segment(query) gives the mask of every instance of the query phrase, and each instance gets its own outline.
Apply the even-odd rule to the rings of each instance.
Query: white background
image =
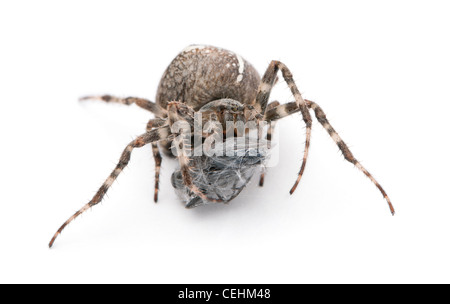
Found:
[[[447,1],[226,1],[78,1],[70,3],[58,1],[2,1],[0,5],[0,131],[1,138],[0,245],[0,283],[32,282],[45,283],[425,283],[450,283],[450,201],[448,193],[449,169],[449,94],[450,74],[449,5]],[[321,105],[332,124],[360,161],[380,182],[392,199],[397,211],[393,218],[379,192],[363,174],[343,159],[337,147],[317,122],[313,124],[311,148],[305,174],[295,195],[288,194],[300,166],[305,130],[299,114],[283,120],[278,125],[281,158],[278,166],[269,170],[264,188],[257,187],[257,177],[247,189],[230,204],[186,210],[176,196],[169,181],[176,162],[163,159],[159,204],[153,204],[154,165],[149,146],[136,150],[128,167],[113,186],[104,201],[69,225],[50,251],[47,246],[52,235],[63,222],[90,199],[114,167],[127,143],[143,132],[150,114],[139,108],[95,102],[80,104],[76,98],[88,94],[110,94],[154,98],[159,79],[169,63],[183,48],[192,43],[210,44],[236,51],[263,73],[271,59],[281,60],[290,68],[303,95]],[[283,102],[292,101],[286,84],[280,81],[272,97]]]

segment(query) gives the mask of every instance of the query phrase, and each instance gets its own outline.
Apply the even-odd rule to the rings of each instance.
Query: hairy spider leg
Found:
[[[269,150],[271,147],[272,134],[275,127],[276,122],[270,122],[268,128],[266,136],[267,143]],[[262,167],[260,177],[259,185],[261,188],[264,184],[265,175],[266,169],[263,165]],[[268,103],[267,110],[273,109],[281,104],[277,101],[274,101],[269,104]],[[276,80],[275,83],[276,85]]]
[[[155,114],[156,117],[163,117],[167,116],[166,111],[155,103],[149,100],[143,98],[133,97],[128,97],[124,98],[108,95],[98,95],[94,96],[86,96],[79,99],[80,101],[89,100],[100,100],[106,102],[110,102],[122,104],[127,105],[135,104],[138,106]]]
[[[326,130],[330,136],[339,148],[343,155],[345,159],[349,162],[353,164],[367,176],[375,185],[379,190],[387,202],[391,212],[394,216],[395,210],[390,199],[387,194],[381,186],[369,172],[356,160],[346,144],[344,142],[329,122],[324,112],[315,102],[306,99],[307,106],[315,112],[315,116],[320,123]],[[272,121],[280,119],[300,111],[299,107],[298,107],[296,102],[289,102],[289,103],[281,105],[273,109],[267,111],[264,118],[268,121]],[[292,189],[291,192],[292,195]]]
[[[166,139],[170,139],[172,136],[170,133],[169,127],[165,126],[139,136],[137,138],[127,145],[120,158],[119,162],[116,167],[109,176],[97,192],[90,202],[85,205],[66,221],[57,231],[54,235],[49,244],[50,249],[52,247],[54,242],[58,236],[67,225],[87,210],[91,208],[101,202],[104,196],[110,187],[119,175],[128,164],[131,156],[132,149],[142,147],[149,143],[151,143]]]
[[[154,197],[155,204],[158,200],[159,184],[162,159],[157,143],[151,143],[153,156],[155,161],[155,176]],[[160,118],[156,118],[151,120],[150,120],[147,125],[147,132],[150,132],[153,128],[157,128],[163,126],[166,122],[166,120]]]
[[[261,81],[256,97],[255,106],[259,106],[261,110],[261,113],[265,114],[268,100],[275,81],[278,70],[281,70],[284,79],[288,85],[295,99],[295,102],[302,114],[303,119],[306,125],[306,136],[305,145],[302,163],[295,183],[290,192],[291,194],[294,192],[298,185],[304,172],[308,155],[311,135],[312,121],[310,114],[305,101],[301,95],[293,79],[293,76],[289,69],[282,63],[278,61],[272,61],[266,71]]]
[[[190,161],[188,154],[188,149],[190,149],[191,141],[191,136],[187,136],[186,131],[182,127],[178,130],[174,130],[172,126],[178,122],[185,122],[186,127],[191,125],[186,121],[186,115],[180,115],[178,110],[182,107],[188,108],[193,113],[193,109],[189,107],[185,104],[178,102],[169,102],[168,107],[168,114],[169,124],[171,128],[171,131],[175,136],[174,140],[173,138],[172,146],[176,148],[177,155],[184,184],[188,187],[190,191],[202,199],[216,203],[217,202],[223,202],[219,199],[213,199],[206,196],[194,183],[192,177],[190,173],[191,168],[189,167]]]
[[[151,130],[152,128],[159,127],[165,124],[165,120],[161,118],[167,116],[165,109],[163,109],[155,103],[149,100],[141,98],[135,97],[128,97],[124,98],[108,95],[97,95],[93,96],[86,96],[79,99],[80,101],[89,100],[100,100],[106,102],[110,102],[122,104],[127,105],[135,104],[140,107],[153,113],[157,117],[149,121],[147,125],[147,132]],[[158,199],[160,170],[162,159],[157,143],[152,143],[152,149],[153,155],[155,162],[155,179],[154,202],[156,203]]]

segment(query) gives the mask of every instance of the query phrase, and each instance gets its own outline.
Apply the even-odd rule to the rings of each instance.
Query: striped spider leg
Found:
[[[270,94],[276,80],[276,74],[280,69],[284,79],[288,85],[295,99],[295,102],[297,107],[301,113],[306,126],[306,138],[302,164],[299,171],[297,179],[294,185],[291,189],[291,195],[294,191],[299,183],[305,169],[310,144],[312,121],[307,105],[300,93],[293,79],[293,75],[292,74],[285,64],[278,61],[272,61],[266,71],[259,86],[255,102],[255,107],[259,107],[262,114],[264,114],[267,110],[267,105]]]
[[[154,195],[154,202],[156,203],[158,200],[159,186],[160,174],[162,159],[158,146],[157,142],[153,142],[152,144],[151,142],[153,156],[155,161],[155,174]],[[166,120],[161,118],[156,118],[151,120],[150,120],[147,125],[147,132],[150,132],[153,128],[157,128],[163,126],[166,122]]]
[[[190,173],[191,168],[189,166],[191,160],[187,151],[191,149],[191,134],[187,134],[192,131],[191,129],[194,124],[194,115],[195,111],[190,107],[184,103],[174,101],[168,103],[168,119],[172,134],[176,135],[172,145],[176,150],[184,185],[186,185],[192,193],[204,200],[212,202],[222,202],[222,200],[209,198],[205,193],[196,186]]]
[[[130,161],[131,153],[135,148],[139,148],[151,143],[152,143],[167,139],[172,139],[173,135],[170,132],[169,126],[163,126],[141,135],[127,145],[121,156],[118,164],[97,192],[90,202],[85,205],[66,221],[57,231],[54,235],[49,244],[49,247],[52,247],[55,240],[65,227],[85,211],[100,203],[110,187]]]
[[[375,179],[355,158],[347,146],[329,122],[323,110],[314,102],[309,100],[305,100],[308,108],[313,110],[316,118],[325,129],[343,154],[344,158],[349,162],[353,164],[371,180],[379,190],[387,202],[392,215],[395,215],[395,210],[388,195],[381,186]],[[265,116],[266,121],[272,122],[298,112],[302,110],[298,106],[297,102],[289,102],[289,103],[281,105],[277,107],[266,111]],[[294,187],[290,193],[293,194]]]
[[[159,106],[155,103],[149,100],[143,98],[133,97],[128,97],[124,98],[108,95],[97,95],[95,96],[86,96],[79,99],[80,101],[91,100],[99,100],[110,103],[109,102],[122,104],[127,105],[135,104],[140,107],[154,114],[156,118],[149,121],[147,125],[147,133],[153,128],[162,126],[165,122],[163,118],[167,116],[167,111]],[[158,201],[159,183],[162,158],[157,143],[151,143],[152,147],[153,156],[155,161],[155,176],[154,199],[155,204]]]
[[[269,149],[271,148],[272,134],[275,127],[276,122],[270,122],[268,128],[266,136],[267,144]],[[264,181],[266,168],[263,165],[262,170],[260,177],[259,185],[261,188],[264,184]],[[274,108],[280,105],[280,104],[278,101],[274,101],[269,104],[268,105],[266,111]]]
[[[124,98],[108,95],[96,95],[94,96],[86,96],[79,99],[80,101],[91,100],[100,100],[105,102],[109,102],[122,104],[127,105],[135,104],[138,106],[155,114],[156,117],[166,117],[167,111],[159,106],[155,103],[149,100],[143,98],[133,97],[128,97]]]

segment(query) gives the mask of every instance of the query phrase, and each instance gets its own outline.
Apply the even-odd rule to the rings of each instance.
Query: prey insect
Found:
[[[306,138],[301,165],[294,184],[290,190],[291,195],[295,191],[304,173],[310,145],[312,122],[312,113],[337,145],[346,160],[354,165],[372,181],[382,194],[393,214],[394,208],[387,194],[371,174],[358,162],[344,142],[329,122],[323,110],[315,102],[303,98],[293,79],[293,75],[284,63],[277,61],[272,61],[261,79],[253,66],[237,54],[217,47],[198,45],[192,45],[183,50],[170,64],[164,73],[159,84],[155,102],[135,97],[121,98],[108,95],[84,97],[80,100],[98,100],[129,105],[134,104],[154,114],[155,118],[149,121],[146,132],[136,138],[126,146],[117,165],[91,200],[67,220],[57,231],[49,243],[50,248],[64,228],[85,211],[100,203],[108,190],[129,162],[133,150],[151,144],[155,163],[154,202],[158,200],[160,170],[162,161],[161,150],[168,156],[174,156],[174,148],[179,167],[172,175],[172,184],[188,208],[214,203],[227,203],[238,195],[258,169],[262,168],[267,158],[267,154],[246,142],[239,144],[236,138],[223,137],[224,134],[241,135],[246,139],[250,139],[250,131],[236,126],[241,125],[268,123],[268,129],[264,139],[260,127],[257,127],[256,143],[264,142],[270,147],[271,135],[275,121],[299,112],[306,126]],[[281,104],[276,101],[269,103],[269,97],[279,71],[296,101]],[[204,146],[226,153],[210,154]],[[196,144],[200,144],[202,153],[195,155]],[[260,177],[260,186],[264,184],[264,169]],[[195,129],[198,122],[206,128]]]

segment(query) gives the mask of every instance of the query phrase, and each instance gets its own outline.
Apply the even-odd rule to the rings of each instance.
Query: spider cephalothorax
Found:
[[[387,201],[392,215],[395,211],[387,194],[376,180],[354,157],[347,146],[329,123],[323,111],[315,102],[303,99],[288,68],[280,61],[272,61],[261,79],[257,71],[242,57],[230,51],[210,46],[192,45],[183,50],[171,63],[163,74],[158,89],[155,103],[145,99],[132,97],[120,98],[108,95],[84,97],[80,100],[94,99],[125,104],[135,104],[153,113],[156,117],[149,121],[146,132],[127,145],[116,167],[89,203],[84,206],[65,222],[54,235],[49,245],[51,248],[56,238],[67,225],[82,213],[100,202],[107,191],[128,163],[133,149],[151,144],[155,161],[155,189],[154,202],[158,199],[160,169],[162,160],[160,150],[178,159],[179,167],[172,175],[172,184],[188,208],[206,204],[228,202],[238,195],[248,182],[258,168],[262,167],[267,159],[270,148],[271,134],[275,121],[299,111],[306,126],[306,140],[301,166],[296,180],[289,193],[294,192],[303,174],[309,150],[312,122],[310,110],[314,112],[316,118],[329,134],[343,154],[345,159],[353,164],[371,179]],[[271,91],[277,79],[279,69],[290,89],[295,101],[280,105],[277,101],[268,104]],[[264,179],[264,171],[259,179],[262,187]],[[263,135],[264,124],[267,124],[267,133]]]

